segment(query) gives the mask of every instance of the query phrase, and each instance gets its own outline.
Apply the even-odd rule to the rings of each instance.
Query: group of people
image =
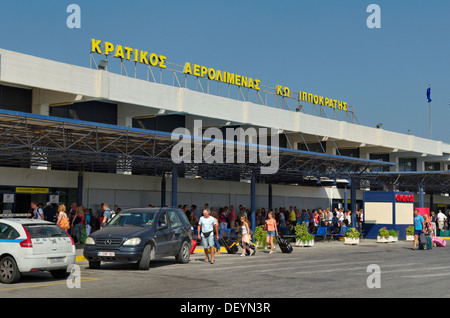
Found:
[[[240,204],[237,212],[233,205],[221,207],[217,210],[205,204],[203,209],[198,209],[196,205],[180,205],[179,208],[182,209],[188,218],[192,227],[196,228],[205,251],[205,260],[214,263],[214,253],[220,253],[219,233],[223,229],[232,229],[237,233],[241,234],[242,256],[255,254],[251,247],[251,212]],[[263,226],[267,232],[267,245],[270,246],[270,254],[273,254],[276,248],[273,242],[274,237],[278,236],[279,229],[283,227],[288,229],[289,233],[294,233],[296,224],[305,224],[311,233],[315,233],[319,226],[329,226],[333,232],[338,233],[342,226],[351,226],[351,211],[337,208],[332,213],[329,208],[325,209],[320,208],[311,210],[309,209],[300,210],[294,206],[290,206],[289,209],[282,207],[267,211],[263,208],[255,211],[255,220],[256,226]],[[359,229],[362,230],[363,214],[363,210],[361,209],[356,212],[356,222]],[[212,256],[209,260],[209,252]]]
[[[437,214],[433,210],[430,214],[430,217],[426,214],[421,215],[419,210],[415,209],[414,214],[414,245],[412,249],[415,250],[418,248],[419,241],[421,236],[428,237],[433,242],[433,237],[440,236],[443,230],[444,236],[448,236],[444,234],[450,227],[450,221],[448,217],[440,209]],[[426,243],[423,249],[427,249]],[[432,246],[434,245],[432,242]]]
[[[55,223],[62,228],[67,231],[69,235],[73,238],[75,245],[83,244],[86,238],[93,232],[103,227],[115,214],[120,212],[121,209],[116,205],[115,205],[113,210],[110,209],[108,203],[102,203],[100,211],[93,212],[91,208],[85,208],[83,205],[79,206],[74,201],[68,210],[64,204],[53,204],[48,201],[45,207],[40,203],[33,201],[30,206],[31,207],[30,211],[32,219],[46,220]]]

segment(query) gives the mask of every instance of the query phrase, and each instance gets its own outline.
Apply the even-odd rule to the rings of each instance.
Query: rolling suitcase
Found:
[[[446,241],[443,239],[439,237],[433,237],[432,240],[432,242],[436,244],[436,246],[441,247],[445,247],[446,245]]]
[[[247,250],[245,254],[246,256],[255,255],[256,253],[256,247],[253,242],[249,242],[251,243],[247,244],[250,249],[253,250],[253,254]],[[240,241],[239,245],[242,249],[243,248],[242,244]]]
[[[196,240],[192,240],[192,245],[190,251],[191,256],[194,252],[197,245],[197,241]]]
[[[228,254],[236,254],[238,251],[238,247],[237,243],[230,238],[228,237],[224,237],[219,239],[220,244],[225,247],[226,250]]]
[[[432,248],[432,241],[431,237],[426,235],[423,233],[421,233],[419,239],[419,249],[422,250],[426,247],[427,250],[431,250]]]
[[[289,241],[288,241],[280,236],[277,236],[277,242],[279,246],[281,251],[284,253],[291,253],[293,250],[293,248]]]

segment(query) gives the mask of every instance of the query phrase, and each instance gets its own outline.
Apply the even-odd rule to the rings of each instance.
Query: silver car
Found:
[[[22,273],[40,271],[49,271],[54,278],[66,278],[70,274],[67,271],[68,266],[75,263],[76,259],[76,252],[74,243],[71,237],[63,230],[53,223],[47,221],[31,219],[0,219],[0,282],[5,283],[14,283],[19,281]]]

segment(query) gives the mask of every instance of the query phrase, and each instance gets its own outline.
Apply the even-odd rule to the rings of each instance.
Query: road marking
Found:
[[[438,273],[436,274],[421,274],[417,275],[403,276],[401,277],[408,278],[424,278],[437,277],[446,276],[450,276],[450,273]]]
[[[50,286],[66,284],[68,282],[64,281],[63,282],[51,283],[34,285],[24,286],[14,287],[4,288],[0,288],[0,291],[12,290],[17,289],[22,289],[33,288]],[[96,278],[81,278],[81,282],[97,281],[102,279]]]
[[[252,271],[266,271],[264,270],[253,270],[256,267],[267,267],[271,265],[276,266],[280,266],[275,263],[283,263],[283,269],[286,269],[285,265],[292,263],[297,265],[293,268],[297,270],[299,266],[303,264],[307,264],[320,262],[331,261],[329,260],[322,260],[298,261],[294,259],[288,262],[286,259],[279,259],[277,260],[273,260],[269,262],[265,263],[246,263],[242,265],[235,266],[235,265],[232,266],[233,270],[240,268],[247,268],[251,267]],[[213,267],[203,268],[200,270],[215,270],[220,269],[220,266],[215,266]],[[215,262],[217,264],[229,266],[230,262],[224,262],[222,263],[219,259],[219,263]],[[255,260],[255,258],[250,257],[242,257],[245,259],[250,259]],[[235,264],[236,259],[233,258],[232,264]],[[272,267],[269,271],[274,270]],[[313,265],[316,266],[321,266],[319,265]],[[217,259],[214,260],[217,261]],[[332,260],[335,261],[337,260]]]

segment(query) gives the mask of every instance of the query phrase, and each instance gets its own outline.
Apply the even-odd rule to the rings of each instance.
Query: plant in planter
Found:
[[[359,244],[359,240],[360,234],[357,230],[356,228],[349,228],[346,234],[344,244],[351,245]]]
[[[264,230],[264,226],[261,225],[256,228],[254,233],[253,236],[253,237],[256,242],[257,249],[258,248],[265,248],[266,244],[267,246],[266,239],[267,235],[267,231]]]
[[[389,238],[390,242],[397,242],[398,240],[398,236],[399,232],[392,229],[388,230],[389,234]]]
[[[389,242],[389,231],[384,227],[379,230],[377,238],[377,242],[385,243]]]
[[[409,226],[406,230],[406,241],[414,241],[414,228],[413,226]]]
[[[304,247],[309,246],[313,246],[314,244],[314,235],[310,234],[307,229],[306,225],[302,225],[298,224],[295,227],[296,246],[302,246]]]

